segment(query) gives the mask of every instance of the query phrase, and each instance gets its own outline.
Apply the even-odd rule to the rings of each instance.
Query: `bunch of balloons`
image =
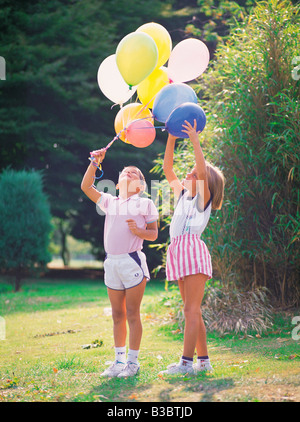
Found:
[[[108,57],[100,64],[97,77],[99,87],[105,96],[115,104],[121,105],[116,117],[114,125],[117,136],[113,140],[119,138],[125,142],[141,148],[146,147],[154,141],[156,134],[154,123],[154,119],[165,124],[160,128],[165,128],[168,132],[177,137],[186,138],[187,136],[181,129],[185,119],[193,124],[195,118],[197,122],[197,130],[202,131],[206,123],[206,118],[203,110],[197,103],[197,96],[194,91],[186,82],[193,80],[202,74],[208,66],[209,60],[209,52],[206,46],[202,41],[192,38],[181,41],[172,50],[172,40],[167,30],[160,24],[152,22],[141,26],[135,31],[125,36],[118,45],[115,54]],[[136,92],[139,102],[133,102],[123,106]],[[168,67],[164,66],[168,61]]]

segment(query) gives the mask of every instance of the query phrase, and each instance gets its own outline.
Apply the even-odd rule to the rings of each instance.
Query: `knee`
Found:
[[[198,307],[185,305],[184,308],[184,315],[186,320],[191,321],[197,321],[201,318],[201,314],[202,315],[200,306]]]
[[[128,308],[127,309],[127,320],[129,324],[134,323],[140,321],[140,315],[139,310]]]
[[[122,311],[124,310],[116,309],[118,310],[112,310],[112,317],[113,321],[115,324],[123,322],[125,320],[126,322],[126,312]]]

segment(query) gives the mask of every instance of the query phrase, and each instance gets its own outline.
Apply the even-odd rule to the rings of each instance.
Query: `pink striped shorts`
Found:
[[[172,239],[167,251],[166,276],[168,281],[177,280],[182,278],[185,276],[201,273],[206,275],[210,278],[212,278],[212,271],[211,256],[205,243],[201,239],[199,235],[193,234],[187,234],[185,235],[179,236]]]

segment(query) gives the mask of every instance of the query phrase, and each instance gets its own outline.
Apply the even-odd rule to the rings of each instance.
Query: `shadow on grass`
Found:
[[[180,399],[203,402],[211,402],[216,401],[214,395],[219,392],[233,388],[235,384],[232,378],[229,377],[225,378],[216,378],[212,375],[204,373],[193,376],[186,377],[182,376],[175,376],[165,379],[171,386],[162,390],[159,396],[161,402],[162,401],[167,402],[176,400],[176,395],[179,395],[178,402]],[[175,388],[180,391],[178,393],[174,392]]]
[[[195,376],[187,376],[181,375],[165,376],[162,378],[152,379],[142,385],[140,376],[122,379],[116,378],[105,379],[99,386],[94,386],[85,399],[89,401],[98,397],[103,401],[108,402],[185,402],[189,401],[198,402],[212,402],[216,401],[215,394],[225,390],[232,389],[235,385],[233,379],[229,377],[216,378],[212,375],[203,373]]]
[[[94,386],[92,390],[88,393],[88,397],[95,397],[99,396],[102,401],[115,402],[135,402],[137,398],[142,392],[151,388],[151,384],[147,383],[141,385],[140,375],[135,377],[121,378],[113,377],[115,378],[105,378],[103,382],[97,386]]]

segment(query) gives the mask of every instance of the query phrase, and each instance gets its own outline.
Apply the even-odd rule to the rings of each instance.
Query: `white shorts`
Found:
[[[135,252],[116,255],[107,254],[104,264],[104,282],[107,287],[114,290],[125,290],[136,286],[142,282],[145,276],[149,281],[150,277],[145,254],[139,250]]]

